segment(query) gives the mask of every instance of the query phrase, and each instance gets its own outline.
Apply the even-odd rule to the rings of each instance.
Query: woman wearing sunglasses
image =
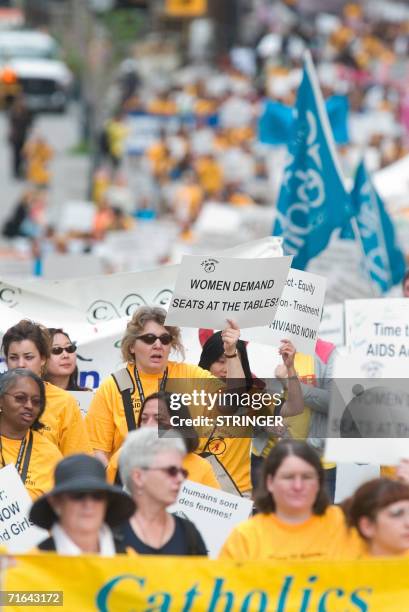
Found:
[[[22,481],[32,499],[38,497],[51,488],[53,468],[60,460],[62,456],[58,449],[44,436],[40,434],[42,427],[42,417],[45,407],[45,389],[44,384],[38,376],[29,370],[23,369],[14,369],[3,374],[0,379],[0,469],[9,464],[14,464]]]
[[[127,520],[135,512],[135,505],[131,498],[118,487],[110,485],[105,481],[105,472],[101,462],[90,456],[79,454],[64,459],[56,467],[54,488],[33,503],[30,513],[30,520],[37,526],[50,531],[50,536],[39,544],[38,549],[42,551],[53,551],[63,555],[75,556],[87,553],[108,556],[126,552],[122,543],[115,538],[111,529]]]
[[[199,438],[197,433],[193,426],[185,426],[183,432],[179,431],[183,436],[187,453],[183,459],[183,466],[189,473],[189,480],[200,484],[219,489],[221,488],[211,464],[205,459],[199,456],[196,452],[199,446]],[[159,392],[147,397],[141,410],[139,415],[138,428],[150,427],[155,429],[155,432],[172,429],[171,420],[170,420],[173,415],[170,405],[170,394],[163,392]],[[106,471],[108,481],[119,483],[118,476],[118,464],[121,449],[111,457]],[[178,410],[178,418],[185,419],[191,418],[187,407],[183,406]]]
[[[181,484],[188,474],[183,465],[183,458],[186,453],[183,439],[173,432],[172,437],[159,437],[153,428],[147,427],[130,433],[127,438],[120,453],[119,464],[121,479],[132,496],[136,505],[136,511],[126,524],[121,526],[120,532],[125,546],[134,549],[138,554],[161,555],[206,555],[207,551],[201,536],[195,526],[188,520],[169,513],[166,509],[176,501]]]
[[[60,328],[48,328],[51,340],[50,356],[47,362],[45,380],[62,389],[70,391],[80,391],[86,390],[78,385],[78,372],[76,351],[77,347],[71,340],[68,334]]]
[[[78,405],[74,398],[66,391],[46,381],[45,386],[46,405],[42,419],[43,425],[42,434],[55,444],[64,456],[81,452],[92,454],[92,450],[84,422]],[[7,330],[3,337],[2,344],[2,349],[5,356],[8,369],[23,368],[30,370],[42,378],[44,374],[46,363],[50,356],[50,339],[46,328],[29,320],[23,320]]]
[[[179,327],[165,326],[166,311],[162,308],[145,306],[136,310],[127,326],[121,345],[122,357],[127,363],[127,367],[110,376],[101,384],[92,401],[86,419],[91,443],[96,455],[107,465],[109,459],[120,447],[129,431],[137,427],[140,409],[146,397],[158,391],[165,391],[171,379],[181,379],[186,381],[186,393],[194,380],[203,379],[217,382],[211,373],[197,366],[169,360],[171,348],[184,358],[184,353]],[[226,379],[242,379],[244,375],[236,347],[240,332],[233,321],[229,321],[223,333],[224,354],[229,355]]]

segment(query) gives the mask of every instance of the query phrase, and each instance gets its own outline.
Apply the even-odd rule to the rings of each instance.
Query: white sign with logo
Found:
[[[326,281],[323,277],[294,269],[290,269],[274,320],[268,327],[243,330],[241,335],[244,339],[266,344],[277,346],[282,339],[288,339],[292,341],[298,352],[306,354],[314,354],[325,296]]]
[[[31,499],[14,465],[10,464],[0,470],[0,546],[6,546],[8,552],[15,553],[23,553],[28,551],[34,547],[48,536],[48,532],[33,525],[29,519],[28,516],[32,503]]]
[[[337,304],[325,304],[323,308],[323,314],[318,333],[320,339],[333,343],[337,347],[341,347],[345,344],[344,321],[344,303],[339,303]]]
[[[216,559],[223,544],[234,527],[239,523],[248,519],[253,505],[251,500],[193,482],[186,479],[182,485],[177,502],[169,508],[169,512],[175,513],[193,522],[201,534],[208,550],[210,558]]]
[[[171,301],[166,321],[167,325],[182,325],[187,327],[224,328],[227,319],[234,319],[240,328],[267,325],[274,317],[289,269],[291,257],[252,259],[194,256],[185,256],[181,263],[174,294]]]
[[[362,375],[371,378],[406,378],[409,364],[409,300],[404,298],[392,298],[388,299],[350,300],[345,301],[345,315],[346,345],[351,354],[359,355],[361,362]]]

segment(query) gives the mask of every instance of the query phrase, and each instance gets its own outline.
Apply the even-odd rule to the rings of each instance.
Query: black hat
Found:
[[[130,517],[136,510],[135,504],[131,497],[120,488],[106,482],[105,470],[103,464],[96,458],[83,454],[76,454],[63,459],[57,465],[55,471],[55,484],[53,489],[36,500],[31,507],[29,518],[36,525],[47,530],[59,519],[49,503],[50,496],[66,493],[87,492],[101,491],[106,493],[108,501],[105,522],[111,527],[118,525]]]

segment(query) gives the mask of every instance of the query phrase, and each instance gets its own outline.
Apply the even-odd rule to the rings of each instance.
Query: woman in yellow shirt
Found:
[[[348,529],[343,511],[339,507],[329,505],[324,480],[324,471],[317,453],[306,442],[294,440],[283,440],[276,445],[266,459],[259,491],[255,501],[260,513],[240,524],[232,531],[221,550],[220,558],[235,560],[240,562],[252,560],[312,560],[346,558],[355,558],[362,547],[357,532]]]
[[[364,543],[365,548],[362,557],[388,556],[396,556],[407,555],[409,551],[409,484],[385,478],[378,478],[365,483],[358,488],[353,495],[345,504],[349,524],[356,528]]]
[[[195,453],[199,445],[199,438],[194,428],[185,426],[182,432],[179,427],[179,433],[183,434],[183,437],[186,447],[187,454],[183,457],[183,468],[188,471],[190,480],[196,483],[219,489],[220,485],[217,479],[213,469],[209,462]],[[170,420],[172,414],[170,408],[170,397],[168,393],[162,392],[158,392],[147,397],[141,410],[139,415],[138,428],[151,427],[166,429],[171,429]],[[106,470],[108,481],[112,483],[117,482],[119,455],[122,449],[119,449],[111,458]],[[177,414],[180,419],[191,418],[187,408],[182,405],[179,409]]]
[[[6,372],[0,379],[0,451],[1,469],[9,464],[14,464],[31,498],[35,499],[50,489],[52,485],[53,468],[62,458],[61,454],[53,444],[39,433],[42,427],[41,418],[45,409],[45,391],[44,384],[38,376],[29,370],[23,369],[16,369]]]
[[[41,431],[42,435],[50,440],[61,452],[65,456],[76,453],[92,453],[86,427],[76,400],[66,391],[46,381],[45,386],[46,404],[44,413],[42,417],[43,427]],[[2,349],[5,356],[8,369],[23,368],[30,370],[41,378],[44,373],[46,363],[50,355],[50,348],[51,342],[47,330],[41,326],[29,320],[23,320],[7,330],[3,337],[2,344]]]
[[[181,362],[176,362],[168,359],[172,348],[184,357],[180,328],[171,326],[165,326],[166,311],[159,307],[144,306],[137,309],[128,323],[121,345],[122,356],[127,366],[104,380],[95,394],[88,411],[86,421],[92,446],[97,456],[107,465],[111,456],[120,448],[129,431],[136,429],[140,411],[146,397],[160,390],[167,390],[172,380],[179,379],[185,387],[183,391],[190,391],[195,382],[205,379],[219,387],[219,381],[208,372],[199,367]],[[235,356],[236,346],[240,331],[233,321],[229,321],[224,331],[224,351]],[[239,359],[229,359],[228,378],[233,379],[243,378],[243,371]]]

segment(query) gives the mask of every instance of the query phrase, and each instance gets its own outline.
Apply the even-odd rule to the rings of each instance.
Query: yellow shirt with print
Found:
[[[220,489],[220,485],[212,467],[207,460],[194,453],[188,453],[183,459],[182,465],[188,472],[188,480],[217,489]],[[106,473],[107,481],[112,484],[114,483],[118,470],[119,454],[120,456],[121,449],[120,449],[113,454],[106,469]]]
[[[50,490],[54,482],[54,470],[56,465],[63,457],[58,448],[39,432],[33,430],[33,442],[30,460],[26,477],[25,486],[32,500],[34,500]],[[7,438],[1,435],[2,453],[2,457],[6,465],[16,463],[21,445],[22,440]],[[27,442],[25,452],[22,459],[21,466],[23,466],[27,450],[29,433],[27,435]]]
[[[363,545],[362,540],[354,529],[348,529],[342,510],[336,506],[329,506],[322,516],[314,515],[301,524],[290,524],[282,522],[274,513],[268,514],[261,513],[238,525],[231,533],[224,544],[219,555],[219,559],[228,559],[240,562],[251,561],[285,561],[339,559],[355,559],[362,553]]]
[[[108,376],[102,383],[91,402],[88,413],[85,419],[91,443],[93,449],[103,451],[111,455],[120,448],[128,432],[122,397],[112,376]],[[189,380],[206,379],[217,381],[208,371],[190,364],[168,361],[168,377],[167,390],[171,385],[171,379],[186,379],[186,388],[182,390],[188,394],[192,386]],[[150,374],[139,372],[141,382],[145,398],[154,393],[158,392],[163,374]],[[141,405],[141,401],[136,383],[133,364],[128,364],[127,368],[131,376],[134,387],[132,398],[135,420],[137,424]]]
[[[46,405],[44,413],[40,418],[40,422],[45,426],[39,433],[50,440],[60,451],[65,456],[78,453],[83,453],[92,454],[92,449],[89,439],[84,420],[77,402],[70,393],[50,383],[45,382],[46,400]]]

